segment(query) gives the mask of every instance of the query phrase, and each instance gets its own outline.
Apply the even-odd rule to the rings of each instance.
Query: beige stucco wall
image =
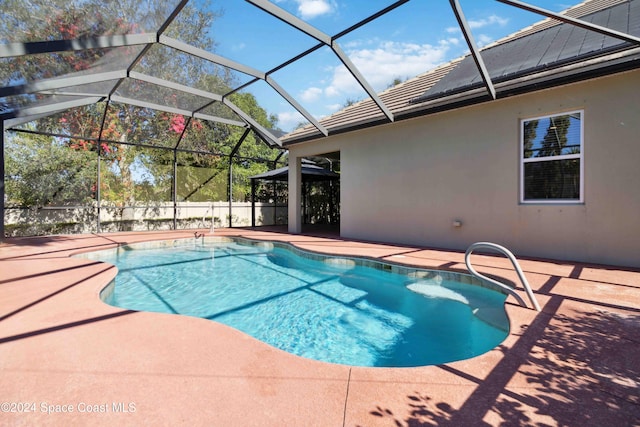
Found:
[[[481,105],[349,133],[291,147],[291,156],[302,156],[339,150],[341,154],[341,235],[345,237],[458,249],[463,250],[475,241],[490,241],[504,245],[518,255],[582,261],[640,267],[640,70],[619,75],[486,103]],[[519,204],[519,119],[576,110],[584,110],[584,135],[585,189],[584,204],[576,205]],[[462,221],[462,227],[452,227],[455,219]]]

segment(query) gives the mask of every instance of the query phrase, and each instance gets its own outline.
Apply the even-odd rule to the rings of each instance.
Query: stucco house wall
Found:
[[[291,158],[339,150],[341,155],[341,233],[343,237],[465,250],[474,241],[489,241],[504,245],[518,255],[640,267],[640,70],[549,89],[386,125],[337,135],[317,141],[289,146]],[[520,162],[520,120],[576,110],[584,110],[584,204],[522,204],[519,200]],[[453,227],[454,220],[462,221],[462,227]]]

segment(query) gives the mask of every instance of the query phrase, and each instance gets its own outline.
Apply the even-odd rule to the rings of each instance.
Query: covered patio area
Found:
[[[98,294],[116,275],[116,267],[69,255],[141,241],[195,237],[192,231],[184,231],[96,234],[11,239],[0,245],[0,387],[3,391],[1,421],[2,425],[160,425],[327,426],[506,425],[631,426],[640,424],[640,322],[640,271],[625,268],[530,259],[520,261],[543,309],[540,313],[518,306],[510,296],[506,305],[511,324],[510,335],[500,346],[479,357],[443,365],[414,368],[362,368],[323,363],[294,356],[271,347],[227,326],[198,318],[125,310],[102,303]],[[215,235],[284,241],[306,250],[349,256],[359,256],[438,269],[464,270],[463,254],[459,252],[342,239],[331,234],[288,234],[278,229],[233,229],[215,229]],[[479,271],[515,281],[515,275],[506,259],[476,254],[474,263]]]

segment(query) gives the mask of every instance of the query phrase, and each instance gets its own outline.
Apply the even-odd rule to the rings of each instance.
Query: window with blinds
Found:
[[[521,120],[521,163],[520,198],[522,203],[583,203],[583,111],[575,111],[562,114]]]

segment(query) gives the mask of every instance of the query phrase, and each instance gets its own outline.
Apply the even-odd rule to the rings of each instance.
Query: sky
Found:
[[[407,80],[467,53],[467,47],[448,0],[412,0],[351,33],[337,39],[338,44],[377,93],[384,90],[396,80]],[[317,45],[318,41],[294,29],[245,1],[221,1],[216,9],[222,16],[215,21],[210,33],[216,42],[215,54],[242,63],[262,72],[266,72],[312,47]],[[348,103],[369,97],[334,53],[326,45],[302,59],[269,75],[315,118],[319,119],[343,108]],[[272,0],[276,5],[331,37],[395,2],[389,0]],[[491,0],[458,0],[478,46],[484,46],[543,19],[542,16]],[[245,89],[255,95],[260,105],[278,118],[278,127],[289,132],[306,120],[283,98],[264,82],[260,81]],[[581,1],[527,0],[528,3],[557,13]],[[238,80],[241,84],[250,80],[248,76],[238,73]]]

